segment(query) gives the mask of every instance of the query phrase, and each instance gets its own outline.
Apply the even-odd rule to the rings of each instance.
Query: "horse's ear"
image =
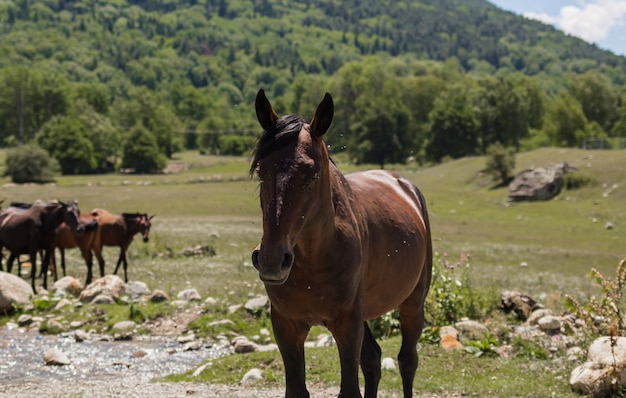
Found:
[[[148,217],[150,218],[147,219],[152,220],[155,216],[156,214],[154,214]]]
[[[270,103],[265,94],[263,89],[260,89],[256,96],[255,105],[256,112],[258,121],[263,129],[267,131],[271,128],[279,117],[272,107]]]
[[[330,94],[326,93],[323,99],[317,108],[314,116],[310,124],[310,131],[312,136],[318,137],[322,137],[327,131],[331,125],[334,113],[334,103],[332,98]]]

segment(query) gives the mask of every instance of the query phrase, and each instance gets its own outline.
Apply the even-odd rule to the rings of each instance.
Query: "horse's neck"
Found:
[[[43,207],[42,210],[42,218],[44,221],[44,226],[53,230],[57,228],[64,220],[64,210],[62,207],[48,208]]]

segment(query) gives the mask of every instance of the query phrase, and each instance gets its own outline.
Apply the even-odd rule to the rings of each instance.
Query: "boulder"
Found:
[[[104,277],[96,280],[90,284],[80,293],[79,298],[80,302],[92,302],[97,296],[109,296],[114,299],[119,297],[124,288],[124,283],[121,278],[115,275],[108,275]]]
[[[78,280],[70,276],[65,276],[55,282],[53,288],[55,297],[64,297],[69,296],[78,297],[83,287],[82,283]]]
[[[559,194],[564,184],[563,175],[577,169],[565,163],[559,163],[543,168],[528,169],[518,173],[509,186],[509,200],[514,201],[521,201],[526,200],[530,201],[539,200],[548,200]]]
[[[13,305],[16,304],[20,306],[30,307],[31,305],[30,299],[33,293],[30,285],[19,277],[5,272],[0,272],[0,313],[8,313],[13,311]]]
[[[605,336],[597,339],[591,344],[588,351],[587,360],[584,364],[577,367],[571,372],[570,383],[572,390],[584,394],[595,396],[613,396],[612,393],[620,391],[626,387],[626,337],[612,337]]]

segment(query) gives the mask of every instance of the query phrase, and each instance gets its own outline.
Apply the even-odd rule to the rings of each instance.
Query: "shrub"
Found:
[[[575,171],[571,173],[567,173],[563,175],[564,187],[567,189],[576,189],[581,188],[585,186],[592,185],[596,183],[595,179],[587,173],[580,171]]]
[[[493,177],[494,181],[497,181],[502,184],[506,184],[513,176],[513,172],[515,167],[515,150],[512,148],[506,148],[499,143],[495,143],[488,147],[486,152],[487,154],[487,162],[485,172]]]
[[[14,183],[26,183],[30,182],[39,183],[44,183],[54,181],[54,176],[59,170],[58,162],[49,155],[47,151],[33,143],[22,145],[8,151],[6,157],[6,166],[4,176],[9,176]]]

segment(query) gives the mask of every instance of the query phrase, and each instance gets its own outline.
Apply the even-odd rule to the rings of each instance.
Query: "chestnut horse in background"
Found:
[[[116,246],[120,247],[120,253],[114,273],[115,275],[123,262],[125,282],[128,282],[127,271],[127,263],[126,252],[133,239],[134,235],[140,233],[144,242],[148,242],[151,225],[151,220],[155,215],[149,216],[145,213],[123,213],[120,215],[113,214],[103,209],[94,209],[90,212],[98,222],[98,228],[92,246],[92,248],[98,260],[101,274],[103,277],[105,264],[102,254],[102,250],[103,246]],[[90,268],[87,275],[91,274]]]
[[[7,266],[7,271],[11,272],[13,260],[21,254],[28,254],[31,265],[31,286],[35,294],[36,262],[37,251],[44,250],[42,265],[43,287],[47,290],[47,273],[50,259],[53,254],[56,237],[56,229],[62,222],[66,222],[72,230],[80,234],[83,228],[79,222],[79,211],[76,201],[67,203],[61,202],[49,202],[36,203],[27,208],[15,207],[9,207],[0,213],[0,249],[5,246],[11,253]]]
[[[84,234],[76,234],[67,223],[62,223],[56,230],[57,238],[56,236],[55,247],[59,249],[61,260],[62,275],[66,277],[65,252],[66,249],[79,248],[87,266],[87,276],[85,286],[92,282],[92,266],[93,262],[92,247],[94,241],[97,233],[98,223],[94,215],[90,213],[84,213],[80,212],[79,221],[84,228]],[[52,262],[56,272],[56,256],[52,255]],[[105,276],[102,272],[101,276]]]
[[[432,271],[432,242],[425,199],[417,188],[408,180],[392,172],[377,170],[343,175],[330,160],[323,137],[329,128],[333,117],[334,105],[330,94],[326,94],[309,125],[301,117],[292,115],[279,118],[261,89],[257,94],[255,106],[258,120],[264,132],[255,150],[250,172],[257,174],[260,180],[260,203],[263,216],[263,235],[259,246],[253,251],[252,259],[271,301],[271,322],[284,364],[286,379],[286,397],[309,397],[305,381],[304,342],[312,325],[322,325],[328,328],[337,342],[341,367],[340,397],[361,397],[358,381],[359,363],[365,376],[365,397],[375,397],[381,375],[381,351],[372,334],[366,321],[379,317],[393,309],[398,309],[401,323],[402,343],[398,357],[404,397],[411,397],[414,378],[418,364],[417,346],[424,324],[424,304],[430,284]]]

